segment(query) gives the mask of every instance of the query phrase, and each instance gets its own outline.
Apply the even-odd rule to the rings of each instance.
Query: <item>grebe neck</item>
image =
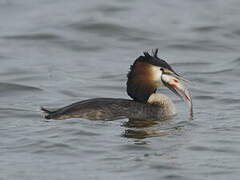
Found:
[[[175,106],[171,100],[170,98],[163,94],[157,93],[153,93],[153,95],[152,93],[148,99],[147,103],[161,107],[162,110],[163,108],[163,112],[164,112],[169,115],[174,115],[176,114],[176,110]]]

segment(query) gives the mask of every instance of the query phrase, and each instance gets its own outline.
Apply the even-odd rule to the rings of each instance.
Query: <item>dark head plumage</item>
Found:
[[[144,56],[139,56],[130,67],[130,71],[127,76],[128,77],[127,86],[127,91],[128,95],[136,101],[142,102],[146,103],[148,99],[151,94],[156,92],[157,88],[156,82],[153,81],[154,72],[153,71],[153,67],[157,67],[165,69],[166,71],[170,71],[175,74],[178,75],[171,67],[167,62],[162,59],[161,60],[158,56],[158,49],[156,49],[152,51],[152,55],[151,55],[147,52],[143,52]]]
[[[177,75],[178,75],[172,68],[165,60],[159,58],[158,55],[158,49],[154,49],[156,50],[152,50],[152,55],[151,55],[147,52],[143,52],[144,56],[141,56],[137,58],[135,62],[137,61],[141,62],[145,62],[150,64],[164,68],[165,68],[171,71]]]

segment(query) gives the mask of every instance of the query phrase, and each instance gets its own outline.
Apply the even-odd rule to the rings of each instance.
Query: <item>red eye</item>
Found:
[[[174,79],[174,82],[178,83],[178,80]]]

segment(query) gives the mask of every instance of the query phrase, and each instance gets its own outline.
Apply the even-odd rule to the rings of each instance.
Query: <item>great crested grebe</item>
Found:
[[[98,98],[86,100],[74,103],[68,106],[51,111],[44,108],[40,108],[47,114],[43,117],[47,119],[57,119],[59,120],[73,118],[82,118],[94,120],[109,120],[118,119],[124,117],[132,119],[162,119],[176,114],[175,107],[170,98],[162,94],[156,93],[156,90],[162,86],[166,86],[173,92],[189,104],[190,112],[190,119],[193,115],[192,100],[189,92],[182,82],[183,78],[176,73],[167,62],[161,59],[157,56],[158,50],[157,48],[151,55],[147,52],[144,52],[144,56],[139,56],[131,66],[130,71],[127,76],[128,77],[127,84],[127,93],[133,100],[114,98]]]

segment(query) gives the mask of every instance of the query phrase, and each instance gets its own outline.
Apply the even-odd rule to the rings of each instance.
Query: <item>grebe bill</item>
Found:
[[[168,87],[173,92],[184,100],[189,104],[190,112],[190,119],[193,115],[192,104],[192,100],[189,92],[182,82],[181,78],[171,67],[167,62],[157,57],[157,50],[151,55],[145,51],[144,56],[138,57],[130,68],[130,71],[127,76],[128,77],[127,86],[127,93],[133,100],[114,98],[98,98],[81,101],[52,111],[45,108],[40,109],[46,113],[44,117],[47,119],[57,119],[59,120],[73,118],[83,118],[93,120],[109,120],[118,119],[124,117],[134,119],[163,119],[173,115],[176,113],[174,105],[170,98],[162,94],[156,93],[157,89],[163,86]]]

